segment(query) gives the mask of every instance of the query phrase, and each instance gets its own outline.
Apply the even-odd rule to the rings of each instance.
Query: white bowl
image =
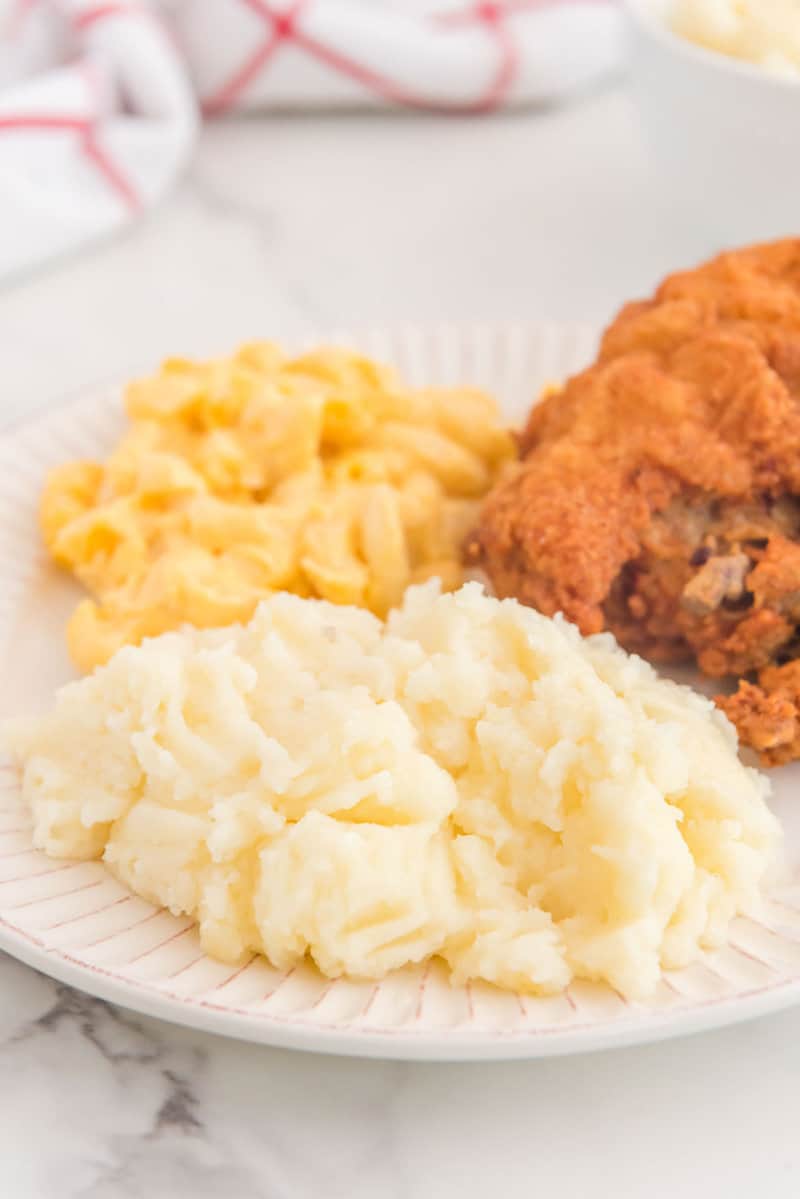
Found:
[[[671,206],[692,219],[721,246],[800,233],[800,82],[771,75],[761,68],[697,46],[673,33],[669,27],[670,0],[626,0],[632,46],[632,76],[634,92],[663,188]]]

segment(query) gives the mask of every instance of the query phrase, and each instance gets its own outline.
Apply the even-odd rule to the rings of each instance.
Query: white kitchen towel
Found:
[[[151,3],[120,0],[0,0],[0,279],[122,227],[163,195],[189,158],[196,135],[198,109],[208,116],[253,109],[388,106],[462,114],[489,112],[503,105],[553,101],[612,72],[621,59],[621,17],[612,0],[501,0],[473,3],[455,0],[155,0]]]

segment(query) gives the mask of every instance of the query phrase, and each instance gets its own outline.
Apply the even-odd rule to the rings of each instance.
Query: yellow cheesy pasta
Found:
[[[249,620],[259,600],[278,590],[366,607],[381,616],[398,603],[408,585],[437,575],[448,590],[461,585],[460,547],[481,499],[513,456],[512,440],[491,397],[474,389],[409,389],[392,370],[345,350],[323,349],[291,359],[272,343],[246,345],[231,357],[203,362],[170,359],[154,377],[130,383],[124,399],[131,426],[105,463],[75,462],[56,469],[48,478],[42,499],[41,520],[45,541],[54,559],[78,578],[89,592],[68,622],[68,645],[76,665],[85,672],[108,660],[117,649],[187,623],[203,628]]]

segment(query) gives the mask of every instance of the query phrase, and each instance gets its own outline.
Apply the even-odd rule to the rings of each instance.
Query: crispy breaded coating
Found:
[[[740,680],[736,694],[719,698],[717,702],[736,726],[742,742],[751,746],[758,752],[762,764],[770,766],[784,764],[800,757],[800,686],[790,677],[782,687],[778,679],[773,679],[773,689],[767,690],[744,679]],[[792,661],[787,668],[798,665]]]
[[[596,363],[534,406],[520,440],[521,461],[515,472],[491,492],[465,548],[467,561],[484,568],[499,596],[513,595],[549,614],[561,610],[587,634],[610,628],[624,646],[660,662],[696,659],[702,671],[714,677],[749,676],[754,681],[720,703],[739,728],[740,736],[770,763],[800,756],[800,694],[769,672],[800,657],[800,453],[800,238],[724,254],[698,269],[669,276],[650,300],[627,304],[604,335]]]

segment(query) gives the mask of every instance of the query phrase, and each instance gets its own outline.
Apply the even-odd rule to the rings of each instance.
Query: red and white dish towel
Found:
[[[554,101],[614,70],[622,55],[621,17],[612,0],[281,0],[155,0],[151,3],[117,0],[0,0],[0,277],[10,276],[119,228],[163,196],[191,155],[200,114],[216,116],[233,111],[277,108],[390,106],[462,114],[486,113],[503,105]]]

